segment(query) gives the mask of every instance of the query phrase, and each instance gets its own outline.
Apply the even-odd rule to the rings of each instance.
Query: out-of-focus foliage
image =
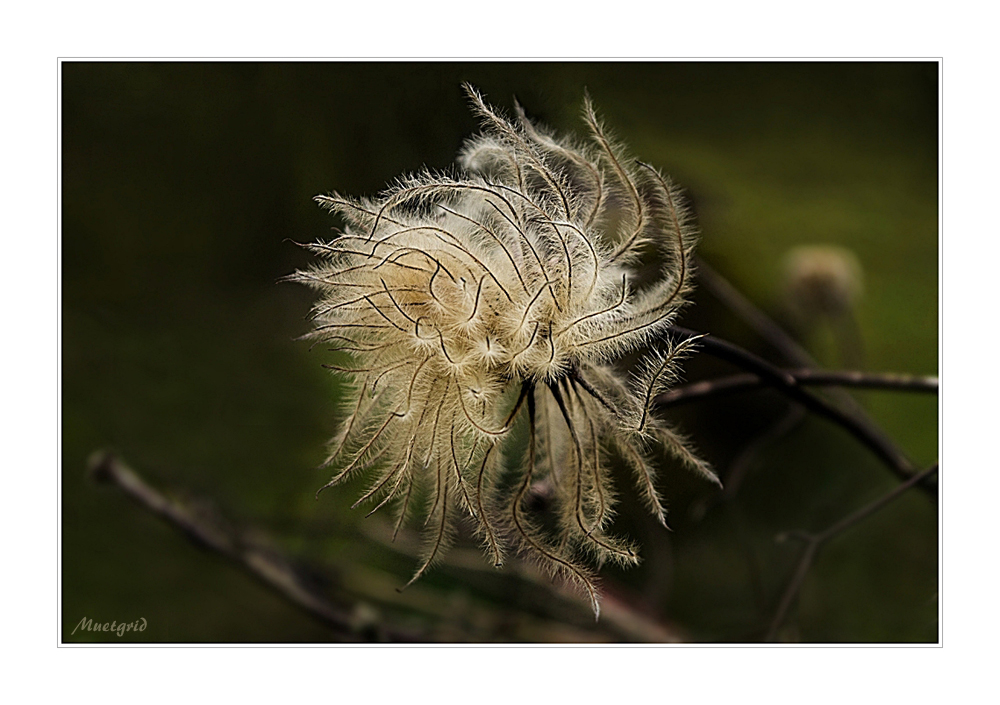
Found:
[[[67,63],[62,65],[62,244],[63,620],[65,640],[83,616],[102,621],[147,619],[150,627],[121,641],[324,641],[331,634],[213,555],[195,550],[172,529],[83,478],[86,456],[97,447],[113,447],[156,484],[183,488],[214,501],[229,517],[270,531],[286,551],[334,568],[340,594],[361,598],[359,621],[387,618],[438,620],[440,639],[587,639],[591,624],[526,581],[481,565],[444,565],[398,597],[415,563],[406,544],[387,546],[379,519],[348,510],[357,493],[350,488],[312,495],[329,477],[318,468],[339,414],[337,381],[320,367],[331,355],[292,339],[308,330],[309,291],[275,281],[307,263],[308,255],[285,238],[308,242],[329,233],[331,221],[310,199],[321,192],[375,193],[401,172],[447,167],[476,126],[459,85],[469,80],[501,107],[516,95],[528,114],[563,131],[575,129],[585,88],[631,151],[670,174],[691,194],[702,235],[699,253],[765,310],[800,332],[808,349],[825,365],[932,374],[937,373],[937,65],[924,63],[642,64]],[[661,485],[673,534],[654,523],[623,481],[619,525],[640,542],[644,563],[636,569],[603,571],[606,593],[650,611],[687,638],[718,641],[759,638],[797,555],[795,544],[774,544],[775,533],[796,529],[819,530],[895,486],[891,474],[841,430],[811,417],[755,458],[735,500],[724,505],[680,468],[663,467]],[[937,637],[937,515],[929,498],[912,493],[830,544],[812,569],[784,638],[811,641],[935,641]],[[801,320],[785,297],[785,256],[793,247],[816,244],[846,247],[858,261],[865,286],[848,317]],[[699,402],[667,413],[722,474],[750,442],[787,412],[779,396],[761,392]],[[868,391],[857,396],[875,419],[921,466],[937,460],[937,404],[932,397]],[[773,358],[749,329],[699,288],[682,324],[721,335]],[[684,365],[687,380],[727,372],[732,369],[698,355]],[[90,633],[82,639],[119,640],[117,636]]]

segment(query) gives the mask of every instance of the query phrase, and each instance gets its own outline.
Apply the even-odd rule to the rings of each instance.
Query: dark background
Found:
[[[320,366],[328,354],[293,339],[308,330],[309,290],[276,280],[310,261],[294,243],[325,237],[335,223],[310,200],[317,193],[373,194],[402,172],[449,166],[465,138],[477,131],[459,84],[469,80],[508,113],[515,95],[530,115],[564,132],[584,133],[579,114],[585,90],[631,153],[663,169],[690,192],[702,233],[699,254],[761,307],[784,322],[783,257],[797,244],[836,244],[853,250],[863,268],[864,292],[853,313],[857,332],[819,319],[802,340],[823,365],[935,375],[938,368],[938,64],[930,63],[105,63],[62,63],[62,610],[65,641],[329,641],[336,637],[228,564],[85,475],[86,458],[97,448],[112,448],[152,483],[187,501],[207,499],[231,520],[266,531],[281,548],[335,575],[330,592],[354,606],[360,622],[407,619],[445,640],[579,640],[603,638],[582,603],[555,600],[513,566],[495,576],[468,538],[447,563],[399,595],[415,564],[407,538],[390,547],[384,540],[385,519],[348,511],[359,486],[339,487],[313,499],[329,472],[317,468],[338,421],[338,384]],[[620,526],[641,543],[644,563],[634,570],[601,572],[609,595],[655,617],[683,639],[718,641],[759,639],[797,556],[798,545],[774,543],[775,534],[794,529],[818,530],[894,487],[891,473],[840,429],[812,417],[758,455],[735,503],[719,506],[710,488],[677,469],[663,468],[660,487],[670,506],[671,534],[649,521],[623,482]],[[782,639],[807,641],[937,641],[937,512],[928,497],[913,492],[830,544],[813,567]],[[785,402],[767,392],[701,402],[667,412],[722,473],[743,447],[784,414]],[[887,391],[856,395],[883,429],[922,467],[937,459],[937,399]],[[766,355],[768,351],[747,327],[700,289],[682,324],[725,336]],[[140,635],[69,634],[83,616],[99,621],[148,619]],[[732,370],[698,356],[685,367],[689,381]]]

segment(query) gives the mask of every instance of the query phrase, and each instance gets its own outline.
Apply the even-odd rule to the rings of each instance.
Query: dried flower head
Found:
[[[422,517],[428,536],[425,556],[411,583],[442,553],[457,517],[471,517],[494,565],[501,566],[507,548],[515,548],[583,588],[599,610],[592,566],[608,559],[627,565],[638,561],[634,546],[605,532],[616,504],[607,461],[611,452],[625,460],[648,507],[665,524],[665,510],[655,486],[650,450],[657,442],[690,467],[717,482],[710,469],[689,450],[684,441],[651,414],[652,399],[674,380],[676,365],[691,343],[671,345],[659,339],[683,303],[689,284],[694,231],[675,185],[649,165],[629,160],[606,134],[588,99],[583,112],[592,139],[585,145],[556,137],[528,121],[519,107],[516,123],[503,118],[466,87],[485,132],[465,145],[456,174],[422,173],[404,178],[374,200],[321,195],[316,200],[347,222],[343,232],[331,240],[307,246],[324,261],[291,277],[320,291],[311,337],[351,354],[351,365],[329,367],[346,375],[355,390],[346,420],[327,461],[339,469],[326,487],[367,472],[371,484],[358,502],[397,506],[396,530],[414,512]],[[630,381],[608,364],[624,354],[656,343]],[[634,266],[649,249],[664,263],[656,281],[641,288]],[[529,509],[529,494],[548,493],[547,510]]]
[[[820,316],[838,317],[849,311],[861,296],[863,287],[862,269],[856,255],[848,249],[833,245],[808,245],[793,248],[785,255],[785,287],[789,302],[797,314],[806,320]]]

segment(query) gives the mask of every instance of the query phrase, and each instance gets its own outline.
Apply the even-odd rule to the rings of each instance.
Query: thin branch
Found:
[[[224,556],[255,578],[297,607],[331,628],[340,636],[353,641],[362,640],[348,612],[332,603],[315,589],[290,560],[275,550],[263,546],[260,541],[252,541],[247,538],[247,532],[236,529],[215,516],[210,518],[199,514],[180,502],[170,499],[150,485],[111,452],[98,452],[91,456],[88,466],[88,474],[96,481],[110,483],[138,504],[179,529],[197,544]],[[420,641],[420,635],[390,627],[382,627],[382,634],[392,641]]]
[[[779,536],[779,541],[788,538],[796,538],[805,542],[805,547],[782,596],[769,628],[766,640],[773,642],[800,590],[810,567],[820,549],[825,543],[874,514],[910,489],[938,472],[938,463],[929,468],[914,475],[909,479],[878,499],[834,523],[825,529],[815,534],[798,531]]]
[[[378,639],[393,642],[455,641],[457,632],[463,634],[461,641],[516,641],[567,642],[605,641],[680,642],[685,635],[637,610],[615,594],[604,597],[601,623],[593,623],[584,612],[589,610],[577,596],[556,588],[542,573],[526,567],[514,571],[512,580],[523,581],[524,587],[533,591],[535,601],[526,609],[507,601],[509,594],[495,598],[515,624],[530,624],[532,628],[510,632],[509,627],[473,628],[465,621],[469,612],[455,613],[453,601],[437,596],[422,595],[389,599],[393,610],[403,606],[409,614],[415,611],[437,621],[425,626],[402,627],[380,618],[376,623],[354,617],[353,597],[347,597],[353,604],[337,605],[320,593],[315,585],[336,584],[338,580],[329,570],[309,564],[303,572],[297,561],[267,546],[269,542],[260,530],[232,527],[216,516],[193,510],[194,502],[179,502],[154,488],[111,452],[94,452],[88,463],[88,472],[93,480],[111,484],[142,508],[158,516],[188,536],[194,543],[225,557],[286,600],[334,630],[339,638],[348,641],[371,640],[373,626]],[[487,570],[477,553],[458,551],[445,563],[468,579],[469,575],[486,575]],[[404,538],[405,550],[390,543],[391,525],[366,525],[375,533],[368,536],[389,551],[410,555],[418,549],[414,538]],[[579,617],[557,622],[551,617],[539,617],[539,605],[551,605],[557,614],[574,615],[579,607]],[[495,612],[482,612],[482,618],[470,618],[473,624],[498,624]],[[496,584],[495,570],[488,569],[490,584]],[[394,595],[400,594],[387,588],[378,592]],[[366,597],[379,603],[385,597]],[[501,583],[509,590],[510,583]]]
[[[931,393],[938,393],[939,385],[937,377],[907,375],[891,373],[869,373],[857,371],[829,371],[809,369],[782,369],[782,373],[790,377],[800,386],[831,386]],[[678,387],[656,397],[654,404],[659,407],[672,406],[708,397],[755,389],[769,385],[766,381],[756,374],[739,374],[690,384]]]
[[[698,333],[673,325],[668,331],[678,342],[699,336],[698,343],[706,353],[727,361],[756,375],[765,384],[779,391],[808,410],[833,422],[847,431],[876,455],[902,480],[909,480],[916,472],[916,467],[902,452],[880,434],[873,431],[870,425],[864,420],[835,406],[826,400],[811,393],[798,383],[794,376],[740,347],[710,335]],[[934,497],[937,491],[933,484],[921,484],[922,488]]]
[[[820,542],[824,542],[854,526],[903,494],[912,486],[937,473],[940,465],[935,464],[898,486],[881,498],[851,514],[829,527],[813,538]]]
[[[748,325],[762,338],[766,341],[790,363],[798,367],[815,367],[816,363],[806,350],[801,347],[787,332],[748,299],[726,279],[712,268],[702,258],[696,258],[697,274],[699,282],[721,302]]]
[[[753,303],[724,277],[697,256],[695,259],[699,282],[733,313],[783,356],[788,364],[801,368],[815,368],[818,364],[803,347],[777,323]],[[859,425],[866,427],[867,434],[876,439],[885,448],[891,450],[894,455],[903,456],[893,439],[884,433],[852,395],[843,389],[831,388],[828,395],[857,421]]]

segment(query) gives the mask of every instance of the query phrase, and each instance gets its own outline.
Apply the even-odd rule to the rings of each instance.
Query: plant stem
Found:
[[[891,373],[869,373],[851,370],[831,371],[808,369],[782,369],[782,373],[791,377],[798,386],[831,386],[930,393],[937,393],[939,386],[937,377],[916,376]],[[714,396],[756,389],[769,385],[758,375],[747,373],[718,378],[682,386],[660,395],[654,401],[655,405],[662,408]]]
[[[762,383],[779,391],[808,410],[829,420],[843,428],[869,449],[902,480],[909,480],[917,472],[914,464],[886,438],[871,427],[867,421],[843,410],[806,390],[790,372],[781,369],[740,347],[710,335],[698,333],[673,325],[668,331],[676,340],[683,340],[698,337],[698,343],[706,353],[727,361],[756,375]],[[923,483],[922,488],[933,496],[936,496],[936,485]]]
[[[819,550],[824,544],[875,513],[910,489],[938,472],[938,463],[915,475],[883,496],[831,525],[819,533],[811,534],[800,531],[791,532],[785,536],[796,538],[805,542],[805,548],[783,594],[769,628],[766,641],[774,641],[804,581],[809,569]]]
[[[248,540],[245,534],[226,524],[218,517],[209,517],[194,511],[181,503],[170,499],[147,483],[134,471],[111,452],[98,452],[92,455],[88,463],[88,473],[94,480],[114,485],[136,503],[177,527],[194,542],[226,557],[290,602],[333,629],[340,637],[350,641],[361,641],[347,610],[339,608],[318,593],[289,561],[274,550]],[[416,641],[418,635],[400,632],[393,632],[384,635],[393,640],[404,641]]]

